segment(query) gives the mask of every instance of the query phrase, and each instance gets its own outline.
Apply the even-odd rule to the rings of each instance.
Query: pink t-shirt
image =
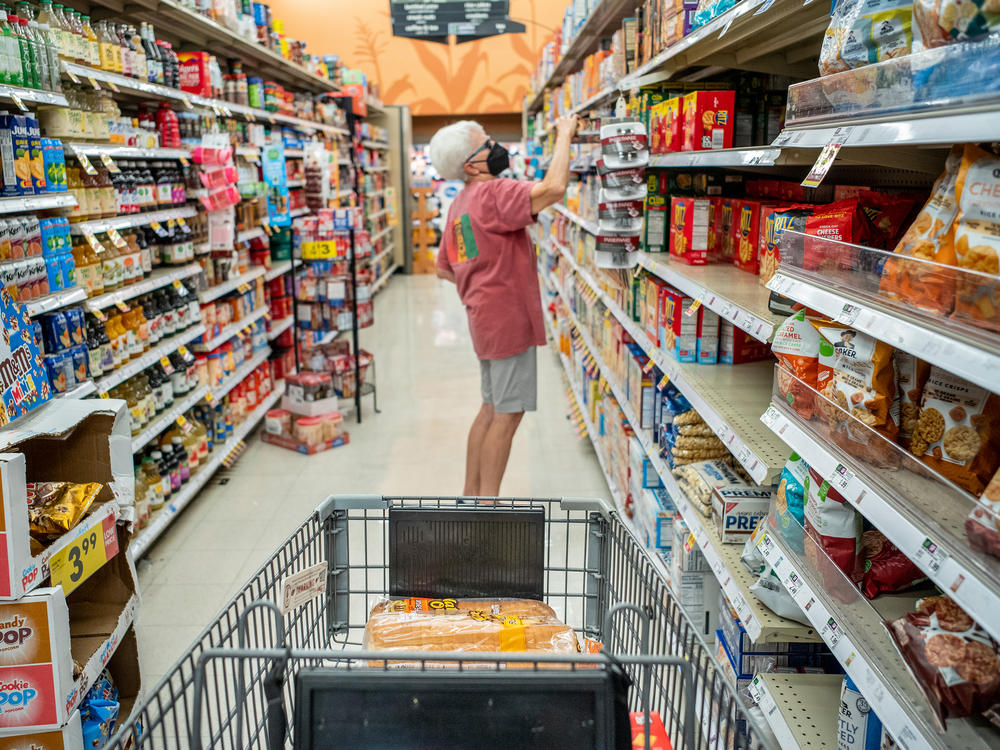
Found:
[[[487,181],[470,183],[459,193],[450,206],[437,259],[438,268],[454,272],[459,296],[467,310],[471,336],[478,359],[502,359],[522,353],[532,346],[545,346],[546,340],[534,250],[525,228],[535,221],[531,212],[530,193],[533,183],[507,179],[494,179]]]

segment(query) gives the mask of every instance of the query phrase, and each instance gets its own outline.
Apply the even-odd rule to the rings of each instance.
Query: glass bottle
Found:
[[[152,490],[150,501],[151,510],[158,510],[164,505],[165,497],[169,495],[169,482],[165,483],[159,469],[157,458],[152,454],[143,458],[141,462],[141,468]]]
[[[96,325],[98,322],[95,318],[88,316],[85,323],[86,339],[86,344],[88,351],[88,365],[90,374],[92,378],[98,378],[104,373],[101,352],[101,344]],[[79,265],[76,272],[79,274]]]
[[[141,81],[147,81],[148,77],[147,60],[145,50],[140,36],[134,26],[129,26],[126,32],[129,36],[130,45],[133,50],[133,57],[135,69],[134,73],[134,77]]]
[[[62,50],[61,27],[57,19],[54,14],[51,0],[41,0],[37,17],[38,23],[49,25],[51,38],[57,49],[57,54],[61,55]]]
[[[75,62],[75,41],[67,20],[63,4],[52,3],[52,19],[49,24],[57,31],[57,40],[59,44],[60,56],[64,59],[70,61]]]
[[[100,49],[99,40],[91,24],[89,15],[81,15],[81,24],[83,33],[82,38],[84,39],[88,62],[92,67],[100,67]]]
[[[142,256],[141,250],[136,241],[136,234],[130,233],[124,238],[126,242],[126,247],[122,251],[125,255],[126,260],[127,278],[127,283],[135,283],[143,279]],[[141,317],[141,307],[140,309],[140,319]]]
[[[143,41],[143,46],[146,54],[147,66],[147,75],[149,82],[160,84],[164,84],[163,61],[159,49],[155,42],[152,25],[143,21],[141,25],[140,35]]]

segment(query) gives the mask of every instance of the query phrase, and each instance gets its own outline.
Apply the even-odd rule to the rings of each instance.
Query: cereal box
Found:
[[[731,148],[733,139],[733,128],[735,101],[735,92],[731,90],[722,91],[698,91],[685,95],[683,106],[684,135],[682,150],[701,150]]]
[[[670,253],[683,262],[694,265],[703,265],[707,264],[709,229],[712,205],[710,199],[673,196],[671,202]]]

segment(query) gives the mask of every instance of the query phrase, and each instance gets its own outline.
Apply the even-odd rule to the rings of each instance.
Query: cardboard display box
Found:
[[[291,438],[265,432],[262,432],[262,441],[307,455],[311,455],[345,445],[349,443],[349,433],[342,433],[338,438],[311,445],[300,443]]]
[[[0,458],[0,486],[3,492],[0,526],[0,599],[14,599],[37,587],[55,571],[57,580],[68,591],[118,552],[113,528],[119,514],[130,520],[134,504],[134,482],[129,417],[126,402],[113,399],[95,400],[63,400],[45,405],[18,422],[16,428],[0,430]],[[41,481],[101,482],[105,485],[89,513],[79,524],[36,555],[32,555],[28,527],[26,483]],[[85,574],[81,576],[69,558],[75,544],[81,548],[84,539],[88,539],[87,552],[81,562],[85,567]],[[98,565],[97,552],[89,542],[93,534],[94,543],[105,556]]]
[[[282,397],[281,408],[299,416],[316,416],[340,411],[338,397],[334,396],[327,398],[314,401],[307,401],[295,399],[287,395]]]
[[[0,681],[7,689],[0,691],[0,733],[15,729],[55,729],[66,724],[88,690],[111,660],[131,627],[138,605],[134,570],[126,555],[119,554],[66,597],[60,587],[38,589],[17,601],[0,604]],[[122,534],[119,540],[119,549],[124,549],[126,540]],[[74,662],[82,668],[74,680]]]

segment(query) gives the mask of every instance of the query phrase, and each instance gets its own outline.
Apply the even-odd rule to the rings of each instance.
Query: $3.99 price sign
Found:
[[[62,585],[64,594],[68,594],[119,552],[115,516],[111,513],[91,522],[87,529],[64,548],[53,554],[49,562],[52,586]]]

